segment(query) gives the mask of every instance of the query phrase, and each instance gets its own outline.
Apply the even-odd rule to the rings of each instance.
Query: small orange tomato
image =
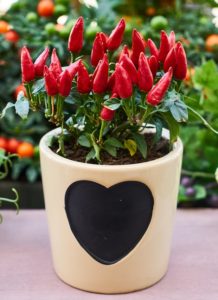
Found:
[[[43,0],[45,1],[41,1],[38,3],[37,10],[38,14],[43,17],[49,17],[53,15],[55,7],[53,2],[50,0]]]
[[[0,149],[2,149],[7,151],[7,147],[8,143],[7,139],[3,137],[0,137]]]
[[[145,12],[147,16],[154,16],[156,13],[156,8],[152,6],[148,7],[147,6],[146,12]]]
[[[3,34],[9,31],[9,28],[10,26],[8,22],[1,20],[0,21],[0,34]]]
[[[15,99],[16,99],[19,93],[19,92],[23,91],[25,97],[26,95],[26,90],[23,84],[21,84],[17,86],[14,92],[14,95]]]
[[[29,158],[33,157],[34,153],[34,148],[32,144],[28,142],[23,142],[18,146],[17,151],[17,153],[20,158]]]
[[[218,34],[213,34],[209,35],[206,39],[205,43],[205,47],[208,52],[214,52],[217,48],[218,50]]]
[[[17,153],[18,148],[21,143],[21,142],[14,138],[12,138],[8,140],[7,149],[8,152],[11,153]]]
[[[4,39],[12,43],[16,43],[18,42],[20,38],[19,34],[15,31],[14,30],[10,30],[6,33],[5,33],[4,37],[6,38]]]

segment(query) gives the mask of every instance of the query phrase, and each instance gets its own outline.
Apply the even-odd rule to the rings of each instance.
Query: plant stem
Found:
[[[70,52],[71,58],[71,62],[72,64],[75,60],[75,56],[73,52]]]
[[[214,179],[215,177],[215,175],[211,173],[201,172],[194,172],[186,170],[183,169],[182,171],[182,175],[185,175],[193,177],[206,178],[210,179]]]
[[[100,144],[102,141],[102,139],[105,127],[107,123],[106,121],[102,120],[101,121],[101,126],[99,134],[99,140],[98,138],[99,142]]]

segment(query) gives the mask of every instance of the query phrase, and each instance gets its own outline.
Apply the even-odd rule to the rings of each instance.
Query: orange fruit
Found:
[[[17,97],[19,93],[19,92],[23,91],[24,92],[24,96],[26,96],[26,90],[23,84],[21,84],[17,86],[14,92],[14,95],[16,99]]]
[[[45,17],[49,17],[53,15],[54,13],[55,8],[54,3],[50,0],[42,0],[44,1],[40,1],[37,6],[37,11],[40,16]]]
[[[20,38],[18,33],[17,32],[13,30],[10,30],[6,33],[5,33],[4,37],[6,38],[4,39],[12,43],[16,43],[18,42]]]
[[[214,49],[218,49],[218,34],[213,34],[209,35],[206,39],[205,43],[205,47],[208,52],[212,52],[216,50]]]
[[[8,152],[11,153],[16,153],[19,146],[21,142],[14,138],[12,138],[8,140],[7,149]]]
[[[9,31],[9,27],[10,27],[8,22],[1,20],[0,21],[0,34],[5,33]]]
[[[156,13],[156,8],[151,6],[152,7],[147,7],[146,11],[145,12],[147,16],[154,16]]]
[[[32,144],[28,142],[23,142],[18,146],[17,151],[17,153],[20,158],[29,158],[33,157],[34,153],[34,148]]]

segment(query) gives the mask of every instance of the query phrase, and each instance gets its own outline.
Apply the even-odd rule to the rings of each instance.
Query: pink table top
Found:
[[[59,280],[53,270],[52,266],[45,212],[42,210],[22,210],[17,217],[13,211],[1,211],[4,216],[4,222],[0,226],[0,300],[78,300],[95,299],[108,300],[112,299],[117,300],[128,300],[132,299],[153,300],[218,300],[218,210],[201,209],[197,210],[178,210],[176,220],[171,258],[168,273],[159,283],[148,289],[138,292],[122,295],[102,295],[87,293],[73,288],[65,284]]]

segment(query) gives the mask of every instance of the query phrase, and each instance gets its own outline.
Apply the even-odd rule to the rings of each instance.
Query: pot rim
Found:
[[[135,168],[145,168],[160,164],[165,164],[179,156],[183,150],[183,143],[179,137],[173,146],[173,150],[164,156],[160,158],[146,162],[142,162],[133,164],[117,165],[93,164],[75,161],[61,156],[57,154],[48,147],[48,139],[52,136],[56,135],[60,132],[61,128],[57,128],[50,131],[44,135],[41,139],[39,144],[40,152],[44,152],[46,156],[55,161],[70,166],[75,166],[86,169],[93,170],[120,170],[124,171],[129,170]],[[169,139],[169,130],[164,128],[163,131],[162,136]]]

